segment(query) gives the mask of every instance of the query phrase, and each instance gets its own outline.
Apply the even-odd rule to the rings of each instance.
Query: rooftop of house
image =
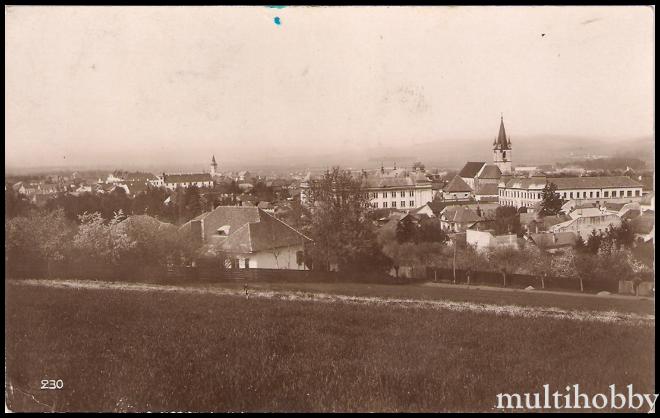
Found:
[[[478,176],[479,179],[500,179],[502,174],[502,173],[498,166],[493,164],[485,164],[479,173]]]
[[[164,174],[163,179],[164,183],[183,183],[204,182],[208,182],[212,181],[211,173],[190,173],[188,174]]]
[[[461,178],[462,177],[457,175],[448,183],[443,190],[444,192],[448,193],[471,192],[472,188]]]
[[[482,196],[497,196],[498,194],[498,184],[488,183],[486,184],[478,184],[475,191],[475,195]]]
[[[484,162],[467,162],[457,175],[463,178],[472,178],[476,177],[479,172],[486,163]]]
[[[530,238],[540,249],[550,249],[571,246],[575,246],[577,239],[577,234],[573,232],[561,232],[553,233],[542,233],[530,234]]]
[[[556,177],[552,178],[540,177],[522,178],[513,178],[504,183],[506,188],[533,189],[543,189],[546,184],[553,183],[557,186],[557,190],[591,189],[614,188],[622,188],[643,187],[640,183],[624,176],[594,177]]]
[[[223,230],[222,240],[216,243],[222,250],[232,253],[249,253],[296,245],[311,241],[310,239],[287,224],[256,207],[234,206],[220,206],[213,210],[198,216],[193,220],[203,220],[204,234],[214,233],[219,230]],[[191,222],[185,224],[180,228],[190,228]]]
[[[442,210],[441,215],[443,219],[450,222],[461,223],[465,223],[478,222],[484,219],[480,216],[478,216],[476,212],[471,209],[463,206],[449,206]]]
[[[571,211],[568,215],[573,219],[581,217],[585,217],[600,216],[604,214],[599,208],[595,207],[587,207],[585,208],[576,208]]]

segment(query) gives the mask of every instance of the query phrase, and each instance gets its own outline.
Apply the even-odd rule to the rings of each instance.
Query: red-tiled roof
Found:
[[[479,174],[478,178],[481,179],[500,179],[502,175],[502,173],[498,166],[497,166],[493,164],[486,164]]]
[[[443,216],[447,221],[459,223],[464,223],[477,222],[483,219],[470,209],[462,206],[448,206],[443,211]]]
[[[505,183],[507,188],[533,189],[542,189],[548,183],[553,183],[557,186],[557,190],[590,189],[615,188],[641,187],[641,184],[625,176],[614,176],[610,177],[567,177],[545,178],[541,177],[527,178],[514,178]]]
[[[368,188],[374,189],[389,188],[393,188],[410,187],[416,185],[412,178],[408,177],[367,177],[362,180],[363,187]]]
[[[474,178],[478,173],[486,162],[467,162],[461,170],[458,175],[459,176],[465,178]]]
[[[642,186],[640,183],[624,176],[613,176],[609,177],[572,177],[548,178],[547,181],[555,184],[559,190],[601,188],[615,188],[638,187]]]
[[[498,195],[498,185],[496,184],[479,184],[476,189],[475,195],[479,195],[490,196],[494,196]]]
[[[302,244],[311,240],[283,222],[275,218],[260,210],[260,220],[257,222],[250,222],[243,225],[228,237],[221,245],[225,251],[236,253],[246,253],[255,252]]]
[[[454,192],[469,192],[473,190],[470,187],[459,175],[455,176],[443,190],[445,192],[451,193]]]
[[[530,234],[530,237],[537,246],[542,249],[548,249],[564,247],[570,246],[574,246],[577,240],[577,235],[573,232],[568,232],[546,233]]]
[[[256,207],[238,206],[220,206],[210,212],[204,213],[193,220],[202,220],[204,237],[219,237],[217,230],[225,226],[227,235],[225,239],[219,244],[223,250],[233,252],[253,252],[268,249],[299,244],[303,241],[309,241],[309,239],[288,225]],[[183,231],[191,228],[191,221],[180,227]]]

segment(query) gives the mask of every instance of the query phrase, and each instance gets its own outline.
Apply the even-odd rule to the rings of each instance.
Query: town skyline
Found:
[[[479,160],[489,158],[486,145],[496,134],[502,113],[521,162],[548,163],[556,161],[533,161],[534,150],[561,138],[580,153],[598,153],[602,143],[616,151],[616,145],[643,142],[639,155],[649,155],[653,145],[653,78],[652,9],[641,7],[504,7],[324,8],[288,7],[280,10],[263,7],[184,8],[10,8],[6,9],[7,36],[6,91],[6,168],[79,167],[95,166],[123,168],[196,167],[206,164],[207,155],[215,154],[222,169],[230,160],[232,167],[262,165],[265,155],[272,166],[376,166],[382,161],[426,160],[431,165],[459,166],[464,159]],[[195,21],[194,30],[181,23]],[[564,146],[556,155],[569,155]],[[552,151],[539,157],[552,158]]]

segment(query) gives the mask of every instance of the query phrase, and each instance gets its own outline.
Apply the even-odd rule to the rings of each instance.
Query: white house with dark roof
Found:
[[[468,207],[456,205],[458,206],[447,206],[441,211],[439,216],[442,229],[448,232],[463,232],[477,223],[486,220],[483,216],[478,215],[476,211]]]
[[[445,200],[464,200],[469,199],[472,194],[473,189],[463,179],[463,178],[457,175],[443,188],[442,199]]]
[[[308,269],[304,263],[304,257],[305,245],[311,243],[311,239],[275,217],[256,207],[236,206],[220,206],[211,211],[203,214],[181,226],[180,230],[191,234],[194,239],[199,239],[203,244],[202,248],[206,253],[216,255],[221,254],[225,255],[225,268],[258,268],[304,270]]]

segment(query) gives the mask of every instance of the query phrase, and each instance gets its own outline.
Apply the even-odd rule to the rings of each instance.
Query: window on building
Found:
[[[388,207],[388,203],[387,202],[383,202],[383,208],[387,208]]]
[[[600,192],[598,191],[594,192],[596,193],[596,198],[599,198]]]
[[[410,200],[412,201],[409,201],[409,207],[413,207],[415,206],[414,201]]]
[[[374,204],[374,208],[378,208],[378,202],[375,202]]]
[[[394,200],[392,203],[391,201],[391,206],[392,208],[396,208],[396,203]]]
[[[635,192],[635,196],[640,196],[640,190],[636,190]]]
[[[249,269],[250,268],[249,263],[250,259],[249,258],[245,258],[244,261],[244,267],[245,269]]]
[[[387,197],[387,192],[383,192],[383,198],[387,198],[388,196]]]
[[[405,201],[401,201],[400,203],[400,207],[405,207]]]
[[[590,199],[591,198],[593,197],[593,191],[589,192]]]
[[[303,251],[297,251],[296,254],[296,262],[298,266],[302,266],[304,262],[304,255]]]
[[[606,197],[609,197],[609,191],[604,191],[604,195],[602,196]]]
[[[414,191],[409,191],[409,196],[412,197],[414,196]]]
[[[630,197],[632,196],[632,190],[628,190],[627,192],[627,196]]]
[[[401,191],[400,193],[400,197],[405,197],[405,191]]]
[[[570,198],[573,198],[573,192],[570,192],[569,194]]]

